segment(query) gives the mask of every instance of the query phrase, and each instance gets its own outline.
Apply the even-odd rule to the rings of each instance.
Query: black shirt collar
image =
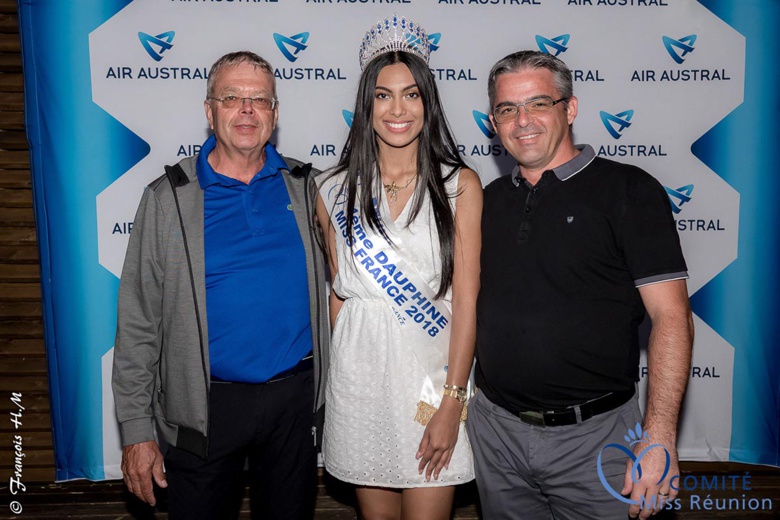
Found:
[[[557,178],[561,181],[565,181],[581,171],[595,158],[595,152],[591,145],[576,145],[575,147],[581,152],[569,161],[557,167],[552,170]],[[512,181],[515,186],[519,186],[523,178],[520,172],[519,165],[516,165],[511,173]]]

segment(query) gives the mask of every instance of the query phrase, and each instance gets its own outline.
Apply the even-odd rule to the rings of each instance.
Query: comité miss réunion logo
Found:
[[[156,61],[162,60],[164,52],[171,49],[173,46],[173,40],[175,36],[175,31],[168,31],[153,36],[143,32],[138,32],[139,39],[143,47],[150,57]]]
[[[654,507],[656,504],[642,504],[638,501],[623,496],[611,486],[603,472],[602,463],[602,455],[609,450],[617,450],[623,452],[631,461],[631,479],[634,484],[638,483],[642,477],[641,461],[650,452],[654,450],[662,450],[665,457],[665,464],[663,472],[659,480],[654,484],[660,484],[668,475],[671,463],[671,457],[665,446],[661,444],[652,444],[647,431],[644,431],[638,422],[634,428],[630,428],[624,438],[628,445],[610,443],[603,447],[599,453],[597,461],[597,470],[600,481],[609,494],[618,500],[627,504],[635,505],[639,504],[643,507],[646,505]],[[635,456],[633,447],[642,444],[648,445]]]

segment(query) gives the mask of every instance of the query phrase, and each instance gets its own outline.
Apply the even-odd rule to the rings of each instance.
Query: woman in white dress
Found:
[[[476,322],[475,309],[479,283],[480,227],[483,194],[479,177],[462,162],[444,115],[436,86],[427,62],[430,52],[426,33],[415,23],[394,16],[374,26],[362,43],[360,55],[362,73],[350,132],[338,166],[320,182],[317,216],[326,240],[332,282],[330,308],[333,337],[327,399],[323,454],[327,471],[342,480],[355,484],[359,509],[364,519],[449,519],[456,485],[474,479],[471,452],[463,425],[467,383],[473,360]]]

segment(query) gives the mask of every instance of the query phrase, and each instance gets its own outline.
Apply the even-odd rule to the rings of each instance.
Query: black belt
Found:
[[[211,382],[239,384],[269,384],[293,377],[302,372],[313,369],[314,365],[313,353],[310,353],[300,361],[293,367],[279,373],[264,383],[247,383],[226,381],[214,376],[211,377]]]
[[[544,412],[532,411],[510,412],[517,416],[523,423],[541,427],[560,426],[576,424],[591,418],[597,415],[613,410],[629,401],[634,396],[634,390],[629,391],[612,393],[585,403],[560,411],[548,411]],[[577,413],[577,407],[580,413],[580,419],[578,422]]]

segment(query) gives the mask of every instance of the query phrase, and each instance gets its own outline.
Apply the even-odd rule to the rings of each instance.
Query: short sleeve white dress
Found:
[[[360,485],[402,488],[461,484],[474,479],[472,454],[463,422],[460,424],[458,441],[449,468],[441,471],[438,480],[425,481],[425,476],[419,474],[415,456],[425,427],[414,420],[426,372],[416,360],[413,350],[403,339],[401,329],[381,295],[354,266],[351,249],[337,236],[336,244],[339,272],[333,283],[335,292],[345,300],[336,320],[332,338],[330,367],[326,396],[323,456],[327,471],[341,480]],[[426,195],[421,211],[412,223],[407,226],[412,200],[407,204],[388,232],[391,238],[403,244],[407,263],[413,266],[436,293],[440,277],[439,242],[430,201]],[[328,193],[342,182],[342,176],[326,178],[319,190],[328,208]],[[454,211],[458,177],[457,172],[447,183]],[[378,205],[382,221],[390,219],[387,201],[383,198]],[[444,303],[451,310],[448,294]]]

